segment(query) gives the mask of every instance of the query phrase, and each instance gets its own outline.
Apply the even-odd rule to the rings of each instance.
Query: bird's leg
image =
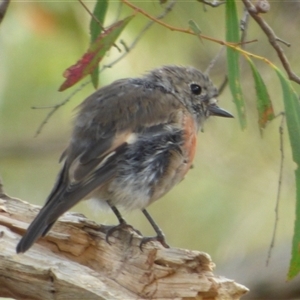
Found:
[[[110,201],[107,201],[108,204],[117,218],[119,222],[119,224],[127,224],[126,222],[117,208],[113,205],[112,205]]]
[[[110,244],[109,239],[110,236],[116,231],[124,229],[131,229],[137,233],[137,234],[141,235],[141,233],[137,230],[132,227],[134,226],[129,225],[122,216],[118,209],[113,205],[112,205],[110,201],[107,201],[108,206],[109,205],[113,212],[116,216],[119,222],[119,224],[115,226],[105,226],[106,232],[106,237],[105,239],[108,244]]]
[[[170,246],[166,243],[165,236],[162,231],[155,222],[146,209],[142,209],[142,211],[145,216],[150,223],[157,235],[158,236],[150,237],[143,237],[141,242],[140,244],[140,248],[142,251],[142,246],[150,241],[158,241],[166,248],[170,248]]]

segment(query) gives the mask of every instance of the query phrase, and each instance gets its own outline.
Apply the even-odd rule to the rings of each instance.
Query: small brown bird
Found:
[[[145,209],[149,205],[163,196],[175,185],[181,181],[190,168],[195,155],[198,130],[202,127],[204,121],[210,116],[232,117],[232,115],[216,105],[218,91],[213,85],[208,76],[192,67],[166,66],[153,70],[141,78],[131,78],[118,80],[98,90],[86,99],[80,106],[69,145],[62,155],[60,161],[64,163],[55,185],[45,204],[31,224],[17,246],[17,253],[27,251],[37,239],[48,232],[59,217],[82,199],[95,198],[103,204],[111,208],[119,220],[119,225],[107,229],[107,241],[112,232],[128,225],[119,213],[118,208],[123,208],[128,210],[141,209],[157,233],[156,237],[144,238],[142,243],[155,239],[159,240],[164,246],[168,247],[163,234]]]

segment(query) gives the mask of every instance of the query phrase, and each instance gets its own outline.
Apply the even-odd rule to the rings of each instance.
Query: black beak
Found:
[[[233,118],[234,116],[225,110],[221,108],[214,104],[213,105],[209,105],[207,108],[211,116],[216,116],[229,118]]]

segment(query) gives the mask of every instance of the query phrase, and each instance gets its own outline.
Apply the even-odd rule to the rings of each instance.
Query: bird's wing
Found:
[[[45,204],[24,235],[17,247],[17,252],[24,252],[41,236],[46,234],[60,215],[68,210],[94,190],[108,181],[115,175],[118,158],[127,148],[130,143],[134,143],[137,135],[146,131],[148,132],[162,130],[161,124],[172,124],[176,125],[182,116],[177,109],[181,104],[172,94],[167,94],[160,89],[151,88],[150,92],[143,84],[130,84],[122,79],[112,86],[104,87],[85,100],[80,106],[80,110],[76,121],[71,143],[63,155],[64,165],[57,179],[56,183]]]

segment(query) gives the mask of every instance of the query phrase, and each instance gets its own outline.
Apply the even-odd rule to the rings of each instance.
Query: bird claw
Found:
[[[156,241],[160,242],[162,246],[166,248],[170,248],[170,247],[167,243],[164,235],[162,234],[163,235],[159,235],[152,237],[143,237],[140,243],[139,247],[142,252],[143,250],[143,245],[146,244],[151,241]]]
[[[109,237],[116,231],[124,230],[125,229],[129,229],[135,232],[139,235],[142,236],[141,232],[133,227],[133,226],[128,224],[125,222],[123,223],[121,223],[115,226],[105,226],[105,234],[106,232],[105,240],[110,246],[111,244],[110,240],[109,242]]]
[[[111,244],[111,242],[109,240],[110,236],[116,231],[127,229],[129,229],[135,232],[139,235],[142,236],[141,232],[133,227],[133,226],[128,224],[125,222],[123,223],[121,223],[115,226],[104,226],[105,232],[106,233],[105,240],[110,246]],[[163,234],[159,234],[159,235],[151,237],[142,237],[142,239],[139,246],[140,250],[143,251],[143,245],[148,243],[149,242],[153,241],[157,241],[161,243],[162,246],[166,248],[170,248],[170,247],[167,243],[164,235]]]

